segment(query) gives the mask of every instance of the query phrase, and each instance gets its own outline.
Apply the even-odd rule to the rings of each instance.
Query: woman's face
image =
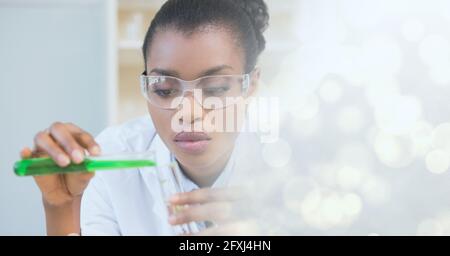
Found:
[[[160,31],[154,36],[149,53],[147,67],[148,75],[167,75],[190,81],[208,75],[236,75],[244,74],[245,58],[242,50],[231,35],[226,30],[212,29],[204,30],[187,35],[172,29]],[[233,148],[238,131],[230,132],[207,132],[203,127],[205,117],[213,115],[221,118],[227,109],[204,110],[194,98],[191,92],[187,92],[184,99],[189,100],[191,107],[172,110],[161,109],[149,102],[148,109],[152,119],[158,133],[166,145],[174,154],[183,167],[197,173],[190,173],[190,175],[210,176],[215,174],[203,172],[210,171],[216,171],[209,168],[221,162],[225,163]],[[172,127],[174,120],[189,133],[184,133]],[[250,88],[250,96],[256,86],[254,81]],[[237,116],[243,116],[245,113],[237,113]],[[255,74],[252,78],[256,78],[260,74]],[[198,111],[192,111],[196,107]],[[244,108],[237,111],[245,111]],[[184,112],[180,116],[180,111]],[[230,120],[228,115],[226,120]],[[223,122],[227,122],[224,118]]]

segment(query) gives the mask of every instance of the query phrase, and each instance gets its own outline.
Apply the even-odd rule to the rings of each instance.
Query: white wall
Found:
[[[0,1],[0,138],[1,143],[0,166],[0,235],[45,235],[45,223],[39,190],[31,178],[18,178],[13,173],[13,164],[19,157],[19,150],[24,146],[32,146],[33,135],[55,121],[69,121],[74,122],[93,134],[97,134],[110,122],[113,115],[110,106],[114,104],[114,87],[114,55],[107,46],[113,37],[111,19],[113,10],[111,6],[113,1],[103,0],[92,1],[82,0],[46,1],[42,0],[32,1]]]

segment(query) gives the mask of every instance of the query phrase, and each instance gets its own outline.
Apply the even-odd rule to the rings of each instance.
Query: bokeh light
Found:
[[[387,166],[393,168],[401,168],[407,166],[412,163],[414,159],[414,155],[412,147],[412,142],[408,139],[404,137],[395,136],[380,132],[376,137],[374,143],[374,149],[380,161]]]
[[[444,236],[449,236],[450,234],[450,212],[446,211],[436,213],[433,217],[422,220],[417,226],[417,235],[423,235]]]
[[[385,203],[390,200],[391,194],[391,190],[392,190],[387,182],[382,179],[378,177],[372,176],[374,177],[368,177],[363,183],[361,187],[361,192],[365,200],[369,203],[373,205],[381,205]]]
[[[428,122],[424,121],[418,121],[411,131],[410,136],[413,142],[413,147],[414,155],[418,156],[419,157],[424,157],[427,152],[431,149],[432,145],[432,135],[433,129],[432,125]]]
[[[365,123],[365,114],[361,109],[356,106],[345,106],[338,112],[337,117],[337,124],[340,129],[344,132],[349,133],[359,132],[363,127]]]
[[[301,210],[302,216],[307,224],[308,225],[318,229],[326,230],[332,228],[346,226],[352,223],[359,215],[363,207],[361,198],[357,194],[351,193],[338,193],[334,191],[322,188],[323,189],[317,188],[319,189],[312,190],[305,198],[301,205]]]
[[[433,150],[426,155],[426,165],[428,170],[433,173],[440,174],[445,172],[449,169],[450,165],[450,156],[446,151],[440,150]]]
[[[289,162],[291,158],[292,152],[291,145],[290,147],[289,143],[282,139],[279,139],[277,142],[264,144],[262,151],[262,155],[264,160],[269,166],[273,167],[278,168],[286,166]]]
[[[379,128],[385,132],[390,134],[399,135],[409,134],[418,120],[422,117],[422,105],[420,101],[416,97],[410,96],[391,95],[386,97],[382,103],[375,106],[375,119]]]
[[[439,125],[433,130],[432,136],[432,140],[433,146],[436,149],[440,149],[450,154],[450,123],[443,123]]]
[[[435,1],[427,4],[422,1],[355,0],[335,1],[298,1],[299,12],[294,15],[294,24],[286,35],[299,43],[282,54],[276,53],[280,65],[273,65],[276,71],[267,88],[272,94],[280,97],[282,134],[289,145],[289,151],[284,142],[263,148],[264,161],[273,169],[272,174],[276,177],[281,165],[290,169],[290,174],[279,173],[285,180],[268,176],[264,178],[265,185],[277,181],[282,187],[282,206],[300,229],[322,234],[345,233],[345,228],[354,225],[360,234],[387,234],[404,232],[433,233],[444,234],[444,218],[433,218],[433,223],[418,223],[449,206],[430,198],[445,198],[443,191],[450,193],[448,179],[450,156],[450,112],[448,101],[450,82],[450,35],[447,29],[450,23],[450,15],[444,10],[450,8],[449,1]],[[357,222],[360,217],[380,222],[375,231],[369,224]],[[399,221],[391,217],[398,213],[408,213],[415,218],[405,218]],[[418,210],[410,205],[422,205],[425,200],[428,206]],[[279,192],[273,192],[273,198],[279,198]],[[276,186],[266,185],[272,190],[276,191]],[[285,154],[291,154],[290,160],[286,160]]]

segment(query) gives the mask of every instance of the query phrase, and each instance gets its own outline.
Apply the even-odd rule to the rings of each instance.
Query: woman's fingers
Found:
[[[21,160],[22,159],[27,159],[32,157],[32,150],[30,148],[26,147],[22,149],[20,153]]]
[[[227,202],[214,202],[200,205],[196,205],[185,207],[181,210],[174,214],[169,217],[169,223],[172,225],[178,225],[191,222],[198,221],[204,221],[221,222],[232,219],[232,204]]]
[[[100,148],[91,135],[72,123],[63,124],[57,122],[52,125],[49,130],[50,134],[64,149],[70,156],[73,162],[80,163],[84,160],[84,154],[86,148],[90,155],[100,155]],[[67,193],[73,196],[77,196],[81,195],[94,175],[94,173],[71,173],[60,176],[62,177]]]
[[[99,146],[91,135],[75,125],[70,123],[66,124],[56,122],[44,131],[38,133],[34,139],[35,149],[33,152],[28,148],[24,148],[20,153],[22,158],[38,157],[44,155],[49,155],[59,166],[64,167],[68,165],[72,161],[78,164],[84,160],[85,148],[89,153],[91,155],[97,155],[101,154]]]
[[[34,150],[27,147],[23,148],[20,154],[23,159],[38,157],[48,156],[54,160],[59,166],[64,167],[70,164],[70,162],[81,163],[84,159],[86,149],[90,155],[96,155],[100,154],[100,148],[92,136],[72,123],[64,123],[56,122],[47,129],[37,134],[34,139]],[[55,206],[62,206],[73,202],[74,199],[81,195],[94,175],[94,173],[90,173],[80,172],[81,173],[58,174],[39,176],[33,176],[42,193],[44,202],[48,205]]]
[[[223,188],[219,189],[203,188],[188,192],[176,194],[169,200],[173,207],[182,206],[186,206],[178,209],[180,210],[173,214],[169,218],[169,224],[176,225],[197,221],[207,221],[220,222],[228,220],[233,217],[232,212],[233,201],[237,200],[240,197],[241,193],[240,189],[236,188]]]
[[[204,204],[203,203],[218,201],[233,201],[238,199],[241,195],[241,191],[237,188],[229,188],[217,189],[204,188],[200,189],[194,190],[190,192],[180,193],[175,195],[170,199],[170,203],[174,205]]]
[[[64,124],[57,122],[50,127],[49,131],[51,136],[63,147],[65,152],[70,155],[70,157],[74,163],[81,163],[84,159],[84,149],[78,143],[73,136],[69,131]]]
[[[93,137],[89,134],[84,132],[73,135],[75,138],[80,145],[86,149],[87,149],[90,155],[95,156],[100,155],[101,151],[99,146],[95,141]]]
[[[245,220],[246,221],[241,221],[229,223],[205,229],[197,233],[188,235],[195,236],[233,236],[240,235],[249,236],[262,235],[259,231],[259,227],[255,221]]]
[[[58,163],[62,166],[69,164],[71,159],[76,163],[81,163],[84,159],[84,150],[87,149],[91,155],[96,155],[100,154],[100,148],[91,135],[78,128],[77,130],[73,129],[71,130],[68,128],[75,128],[75,126],[70,126],[60,123],[54,123],[50,128],[45,131],[38,133],[35,137],[35,143],[37,150],[35,151],[44,151]],[[30,157],[28,152],[24,149],[21,153],[22,155]]]
[[[88,150],[89,154],[95,156],[100,154],[101,152],[100,146],[98,145],[92,135],[75,125],[71,123],[67,123],[66,126],[67,128],[73,135],[79,144],[83,147]]]
[[[35,151],[40,151],[38,150],[45,151],[59,166],[63,167],[67,166],[70,162],[70,160],[67,154],[63,150],[53,139],[47,132],[39,132],[35,137],[34,141],[36,149]]]

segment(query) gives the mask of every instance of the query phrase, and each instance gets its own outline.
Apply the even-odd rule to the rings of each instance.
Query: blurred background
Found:
[[[281,129],[279,141],[261,146],[259,159],[271,168],[260,177],[268,180],[266,192],[274,202],[261,211],[261,218],[267,218],[271,234],[434,235],[450,234],[450,14],[450,2],[446,0],[371,0],[266,0],[271,14],[271,25],[266,34],[268,46],[260,60],[262,72],[262,95],[279,97]],[[56,121],[72,121],[95,135],[107,126],[147,114],[145,103],[140,94],[138,78],[143,69],[143,61],[140,49],[145,32],[153,16],[164,0],[0,0],[0,134],[1,138],[0,171],[0,235],[45,235],[45,225],[39,190],[31,178],[17,178],[11,170],[22,146],[32,146],[34,134]]]

